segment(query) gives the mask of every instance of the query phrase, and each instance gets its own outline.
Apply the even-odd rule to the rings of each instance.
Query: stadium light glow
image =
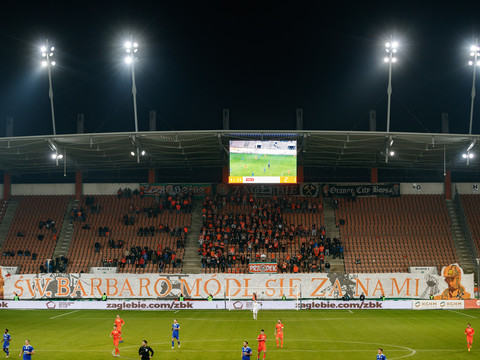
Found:
[[[131,40],[125,42],[124,45],[127,55],[125,58],[125,63],[131,66],[132,86],[132,94],[133,98],[134,112],[135,132],[138,132],[138,123],[137,104],[136,97],[137,91],[135,79],[135,68],[134,63],[139,60],[136,56],[139,47],[138,43]]]
[[[56,135],[56,131],[55,116],[53,98],[53,90],[52,81],[51,68],[56,65],[56,62],[53,60],[55,47],[49,45],[48,39],[46,39],[45,44],[40,48],[42,57],[43,59],[41,63],[42,67],[47,68],[48,73],[49,85],[49,94],[51,109],[53,135]]]
[[[52,153],[51,156],[52,159],[55,160],[59,160],[63,159],[63,154]]]

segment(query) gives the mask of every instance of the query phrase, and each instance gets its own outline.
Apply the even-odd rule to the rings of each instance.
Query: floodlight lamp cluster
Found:
[[[63,159],[63,154],[52,153],[51,156],[52,159],[55,160],[59,160]]]
[[[146,151],[144,150],[138,150],[138,154],[142,156],[145,156],[146,155]],[[130,153],[130,154],[132,157],[137,155],[137,153],[136,152],[132,150]]]
[[[44,59],[41,64],[42,64],[43,67],[51,66],[55,66],[57,64],[56,63],[52,58],[54,55],[55,47],[53,46],[47,48],[47,46],[42,46],[40,50],[41,50],[42,56]]]
[[[394,138],[390,135],[385,141],[385,154],[386,154],[391,157],[395,156],[395,152],[391,147],[393,146],[394,142]]]
[[[474,158],[475,156],[474,152],[472,152],[473,149],[476,143],[476,138],[475,138],[470,141],[466,150],[463,154],[462,152],[462,158],[467,160],[467,165],[469,164],[469,160]]]
[[[470,57],[474,58],[472,59],[474,60],[469,60],[468,64],[471,66],[475,65],[478,66],[480,65],[480,61],[477,60],[480,55],[480,47],[476,45],[472,45],[470,48]]]
[[[125,57],[125,61],[127,64],[131,64],[134,60],[134,56],[138,51],[138,43],[136,42],[127,41],[124,45],[127,54],[129,54]]]
[[[393,55],[397,53],[398,49],[398,42],[394,41],[395,42],[387,42],[385,45],[385,49],[386,51],[389,55],[384,58],[384,62],[389,63],[395,63],[397,62],[397,58]]]

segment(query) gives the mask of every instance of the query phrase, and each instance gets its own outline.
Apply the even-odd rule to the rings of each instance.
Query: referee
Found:
[[[142,341],[142,345],[139,349],[139,355],[141,360],[147,360],[151,359],[154,353],[153,349],[147,345],[147,341],[145,340]]]

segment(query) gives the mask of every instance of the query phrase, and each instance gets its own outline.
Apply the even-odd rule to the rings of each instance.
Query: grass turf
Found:
[[[256,322],[249,311],[203,311],[183,310],[177,311],[97,311],[41,310],[37,311],[1,310],[0,315],[0,327],[9,329],[12,338],[10,358],[17,358],[24,341],[27,337],[35,349],[34,359],[112,359],[113,343],[109,336],[117,312],[127,322],[123,329],[124,344],[120,344],[121,358],[138,359],[138,349],[143,338],[147,340],[156,353],[153,358],[177,360],[198,359],[240,359],[243,340],[249,341],[254,354],[251,359],[256,360],[256,339],[261,329],[265,329],[267,337],[267,359],[320,359],[325,360],[336,359],[375,360],[377,348],[382,346],[389,360],[400,359],[476,359],[480,353],[480,340],[474,339],[472,351],[467,352],[464,330],[468,322],[475,329],[480,330],[480,311],[474,310],[450,311],[446,310],[426,311],[386,310],[313,310],[291,311],[260,311]],[[275,349],[274,327],[279,317],[283,321],[285,328],[284,349]],[[171,326],[173,318],[177,318],[181,326],[180,334],[181,348],[171,349]]]
[[[256,176],[296,176],[297,166],[296,157],[287,155],[266,155],[244,154],[230,153],[230,176],[252,176],[252,172]],[[271,167],[268,169],[268,163],[270,160]]]

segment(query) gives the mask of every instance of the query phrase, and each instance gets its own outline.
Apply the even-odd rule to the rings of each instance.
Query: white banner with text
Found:
[[[252,310],[253,305],[253,301],[245,301],[241,300],[229,302],[227,301],[156,301],[140,300],[126,301],[72,301],[9,301],[0,301],[0,309],[25,310],[157,310],[243,310]],[[390,301],[327,301],[321,301],[313,300],[300,302],[292,301],[259,301],[260,306],[260,310],[295,310],[299,309],[312,310],[371,310],[394,309],[412,309],[412,300]]]
[[[473,298],[473,274],[464,275],[458,267],[451,265],[446,268],[445,277],[428,274],[322,274],[318,273],[304,274],[177,274],[34,274],[13,275],[0,278],[0,299],[13,299],[16,293],[21,300],[40,299],[99,299],[105,293],[109,299],[153,299],[166,300],[177,299],[181,293],[190,299],[197,300],[206,299],[210,293],[215,299],[231,298],[237,300],[251,300],[253,292],[257,292],[258,300],[280,300],[284,294],[288,300],[294,299],[298,289],[303,299],[317,299],[322,300],[339,299],[347,293],[351,299],[358,298],[363,293],[366,298],[379,298],[384,294],[386,298],[427,299],[432,294],[435,300],[460,300]]]
[[[464,309],[464,301],[458,300],[459,301],[451,300],[418,300],[413,302],[413,310],[425,310],[446,309]]]

